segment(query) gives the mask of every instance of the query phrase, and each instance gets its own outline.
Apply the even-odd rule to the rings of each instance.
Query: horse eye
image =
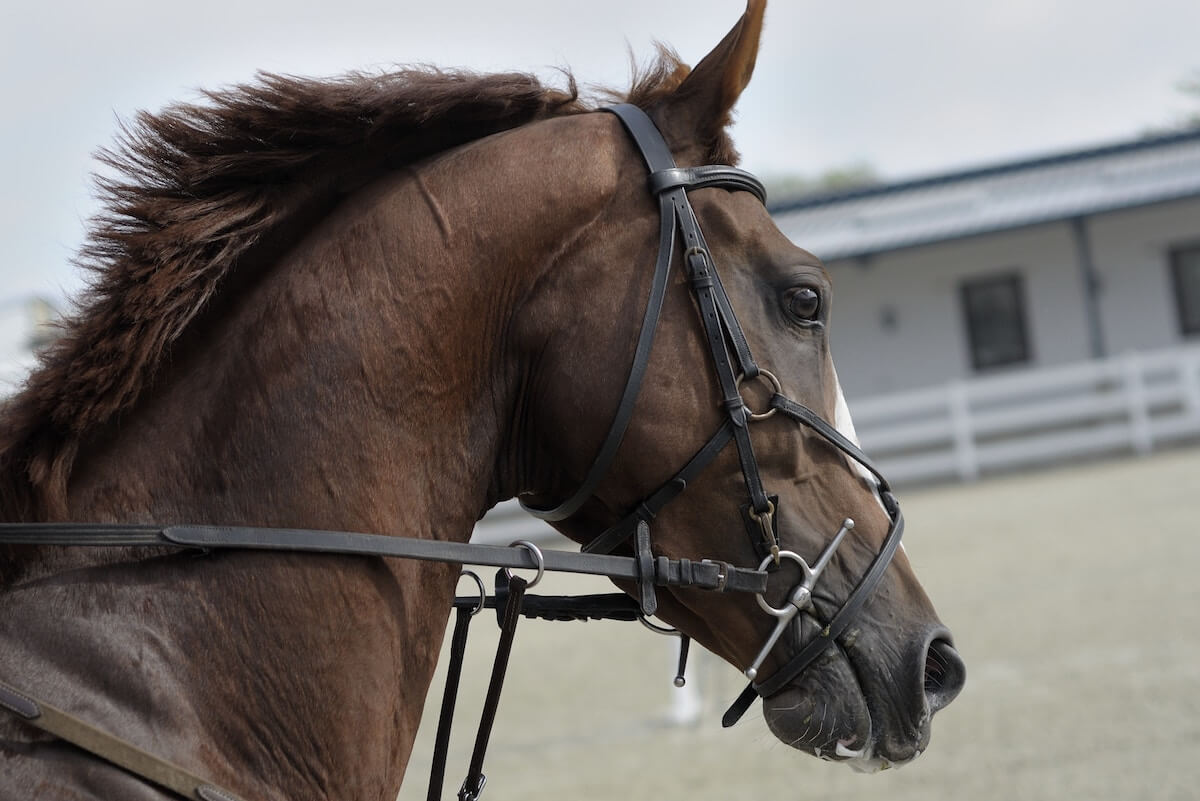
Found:
[[[809,321],[814,320],[820,311],[820,295],[810,287],[799,287],[788,290],[785,294],[785,305],[789,313],[797,319]]]

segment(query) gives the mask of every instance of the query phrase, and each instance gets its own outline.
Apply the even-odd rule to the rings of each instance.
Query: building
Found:
[[[824,260],[835,284],[830,343],[863,446],[896,482],[968,479],[990,472],[1119,452],[1146,453],[1162,445],[1200,439],[1200,131],[1195,130],[777,204],[771,210],[783,233]]]
[[[772,205],[772,213],[784,234],[822,259],[831,271],[835,288],[831,341],[842,382],[851,400],[980,376],[1055,365],[1200,341],[1200,129],[1112,145]]]

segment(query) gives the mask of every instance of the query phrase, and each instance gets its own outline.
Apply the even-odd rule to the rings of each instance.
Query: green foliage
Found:
[[[1184,116],[1181,122],[1183,127],[1191,128],[1200,127],[1200,69],[1180,82],[1176,85],[1177,90],[1195,104],[1195,108]]]
[[[772,200],[793,199],[807,195],[818,194],[835,193],[879,184],[882,179],[871,165],[864,162],[860,162],[826,169],[814,177],[797,173],[785,173],[763,177],[769,195]]]

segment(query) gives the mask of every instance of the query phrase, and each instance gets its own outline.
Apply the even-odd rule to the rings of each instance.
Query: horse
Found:
[[[763,714],[774,735],[794,749],[864,769],[908,762],[928,746],[931,717],[962,688],[964,668],[902,549],[878,570],[870,597],[853,591],[887,542],[896,547],[898,511],[877,474],[863,469],[827,342],[833,290],[820,260],[785,239],[740,171],[686,171],[738,160],[725,128],[754,67],[766,2],[752,0],[732,30],[691,70],[665,48],[619,100],[652,122],[683,177],[671,196],[686,195],[706,244],[676,251],[662,289],[652,348],[638,348],[664,227],[643,159],[624,122],[575,90],[546,86],[530,75],[413,69],[318,80],[271,75],[138,120],[104,158],[118,173],[102,181],[108,211],[97,220],[81,258],[94,280],[56,342],[0,415],[0,509],[6,522],[182,523],[381,532],[434,541],[467,542],[477,519],[499,501],[516,497],[546,513],[557,529],[586,547],[664,484],[687,494],[639,519],[638,540],[614,542],[613,552],[771,568],[773,579],[761,597],[675,586],[658,592],[657,615],[747,674],[778,675],[851,596],[859,608],[849,627],[763,697]],[[0,679],[246,799],[393,799],[404,776],[456,589],[458,566],[354,555],[0,545]],[[0,711],[0,798],[167,799],[162,789]],[[741,322],[709,336],[696,320],[696,265],[720,265],[702,307]],[[764,369],[729,388],[712,376],[718,354],[754,354]],[[707,469],[674,481],[716,428],[739,447],[707,447]],[[643,365],[640,391],[622,404],[630,363]],[[607,448],[617,406],[627,407],[624,436]],[[797,610],[778,627],[759,606]],[[588,478],[601,448],[609,451],[601,476]],[[747,452],[762,486],[747,488]]]

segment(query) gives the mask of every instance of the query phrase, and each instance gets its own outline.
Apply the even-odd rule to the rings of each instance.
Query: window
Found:
[[[1184,336],[1200,334],[1200,244],[1172,249],[1170,256],[1171,269],[1181,332]]]
[[[1029,362],[1030,353],[1026,322],[1023,282],[1020,274],[1012,273],[1003,275],[968,280],[962,283],[960,289],[961,301],[967,330],[973,368],[979,370]]]

